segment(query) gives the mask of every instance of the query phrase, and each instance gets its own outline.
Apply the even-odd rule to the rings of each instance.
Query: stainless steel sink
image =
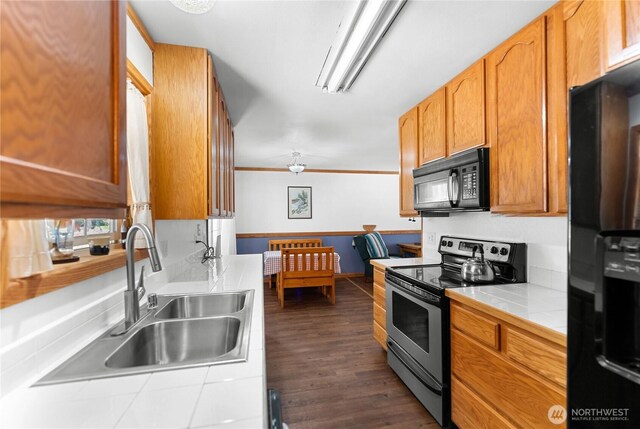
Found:
[[[45,385],[66,382],[120,376],[190,367],[247,361],[249,338],[254,291],[243,291],[236,293],[177,295],[157,295],[158,306],[149,310],[125,335],[113,335],[120,330],[118,325],[94,341],[39,381],[36,385]]]
[[[214,360],[233,350],[239,341],[240,320],[233,317],[221,317],[207,319],[159,322],[148,325],[139,330],[124,342],[105,362],[106,366],[110,368],[127,368],[154,365],[163,365],[190,362],[204,362]]]
[[[226,314],[236,313],[244,308],[247,294],[248,292],[212,294],[206,294],[174,297],[168,296],[163,299],[171,298],[163,307],[160,298],[158,304],[158,310],[154,316],[158,319],[175,319],[211,317]]]

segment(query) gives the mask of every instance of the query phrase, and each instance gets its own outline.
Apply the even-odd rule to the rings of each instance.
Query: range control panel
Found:
[[[439,253],[444,254],[449,254],[469,258],[472,256],[474,247],[481,247],[484,252],[485,259],[498,262],[508,262],[513,246],[509,243],[493,241],[474,240],[443,236],[439,245]],[[476,257],[481,254],[476,250]]]
[[[606,237],[605,242],[604,269],[605,276],[640,282],[640,237]]]

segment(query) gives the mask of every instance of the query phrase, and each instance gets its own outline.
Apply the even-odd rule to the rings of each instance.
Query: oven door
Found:
[[[417,210],[423,210],[427,209],[436,210],[450,209],[456,207],[460,198],[459,193],[460,185],[460,181],[457,169],[449,169],[414,178],[414,208]]]
[[[387,276],[386,283],[386,326],[388,336],[410,355],[414,360],[439,382],[443,383],[443,351],[441,298],[423,290],[415,287],[404,281],[395,277]]]

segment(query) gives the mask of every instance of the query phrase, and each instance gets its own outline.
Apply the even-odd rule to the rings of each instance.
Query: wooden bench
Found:
[[[280,250],[286,248],[297,248],[322,247],[322,239],[280,239],[276,240],[269,240],[269,251]]]
[[[275,251],[287,248],[314,248],[322,246],[322,239],[275,239],[273,240],[269,240],[268,244],[270,251]],[[269,288],[271,289],[273,286],[273,276],[269,276]]]
[[[278,297],[281,307],[284,307],[284,291],[288,288],[313,287],[322,287],[323,294],[329,297],[332,304],[335,304],[335,292],[334,247],[317,247],[315,248],[288,248],[282,249],[281,269],[278,275],[277,287]]]

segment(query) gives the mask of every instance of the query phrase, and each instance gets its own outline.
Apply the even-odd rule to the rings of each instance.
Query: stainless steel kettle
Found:
[[[475,283],[484,283],[493,281],[495,277],[495,272],[490,262],[484,260],[484,251],[482,246],[474,246],[471,258],[464,262],[461,269],[461,275],[464,281]],[[480,256],[476,258],[476,251],[479,251]]]

